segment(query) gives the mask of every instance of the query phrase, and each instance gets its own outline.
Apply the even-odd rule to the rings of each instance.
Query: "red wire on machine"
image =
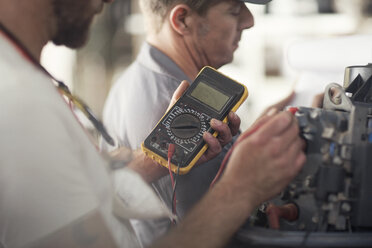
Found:
[[[278,230],[280,227],[280,218],[284,219],[288,221],[294,221],[298,219],[299,213],[298,207],[294,204],[292,203],[286,204],[282,206],[277,206],[271,203],[270,203],[265,211],[268,219],[269,224],[269,228]]]

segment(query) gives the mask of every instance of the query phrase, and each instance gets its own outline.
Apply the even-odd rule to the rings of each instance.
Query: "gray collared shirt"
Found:
[[[104,122],[109,132],[120,146],[130,147],[132,149],[138,149],[143,141],[164,114],[169,105],[170,99],[182,80],[186,80],[192,82],[179,67],[179,66],[166,55],[159,50],[145,42],[137,58],[122,75],[112,88],[107,99],[103,115]],[[208,189],[211,182],[215,176],[224,157],[230,145],[224,147],[223,151],[220,155],[206,163],[193,168],[189,173],[178,177],[176,194],[177,198],[177,215],[182,218],[185,214],[204,194]],[[160,220],[132,221],[132,224],[141,242],[145,247],[155,239],[164,234],[170,226],[170,222],[167,218]],[[172,189],[169,175],[152,184],[163,201],[171,208]]]

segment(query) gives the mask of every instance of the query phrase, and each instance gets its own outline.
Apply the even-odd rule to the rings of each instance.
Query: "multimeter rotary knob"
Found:
[[[189,114],[182,114],[174,118],[170,125],[170,129],[175,136],[179,138],[186,139],[190,138],[198,134],[201,128],[201,123],[199,119],[195,115]]]
[[[176,144],[191,152],[197,145],[202,142],[203,134],[205,132],[210,128],[209,122],[211,118],[207,115],[199,112],[192,108],[188,106],[179,104],[182,106],[175,106],[170,112],[168,116],[164,119],[162,123],[165,127],[168,141]]]

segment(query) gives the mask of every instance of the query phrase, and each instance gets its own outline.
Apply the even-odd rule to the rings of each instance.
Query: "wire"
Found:
[[[212,188],[216,182],[217,182],[221,175],[228,161],[228,160],[232,153],[235,147],[243,140],[247,137],[254,133],[254,132],[258,130],[258,128],[262,125],[257,125],[256,127],[251,130],[240,137],[238,141],[236,141],[232,147],[230,149],[225,156],[217,173],[215,177],[210,185],[210,188]]]
[[[175,144],[170,143],[168,147],[168,171],[171,179],[172,189],[172,198],[171,202],[172,206],[172,213],[175,215],[177,215],[176,204],[177,200],[176,199],[176,182],[178,182],[174,179],[172,170],[171,169],[171,159],[175,151]],[[177,179],[179,172],[179,165],[177,169],[176,179]],[[174,223],[175,225],[175,221],[174,219]]]
[[[178,164],[177,168],[177,172],[174,180],[174,185],[172,195],[172,204],[173,202],[172,209],[172,213],[175,215],[177,215],[177,209],[176,211],[177,203],[176,196],[177,180],[178,179],[180,166]],[[176,219],[174,219],[173,222],[173,224],[176,224]]]
[[[307,247],[307,244],[306,244],[311,233],[311,231],[309,230],[307,231],[306,231],[303,238],[300,246],[298,247],[305,248]]]
[[[175,145],[173,144],[169,144],[168,151],[168,170],[170,175],[172,186],[173,188],[174,186],[174,181],[173,174],[171,170],[171,159],[174,153],[175,149]]]
[[[232,153],[235,147],[246,138],[258,130],[262,125],[261,123],[261,125],[257,125],[252,129],[248,132],[239,137],[238,141],[236,141],[225,156],[217,173],[210,186],[211,189],[218,180],[223,172],[228,160]],[[286,110],[290,112],[290,113],[294,115],[298,110],[299,109],[295,107],[291,107]]]

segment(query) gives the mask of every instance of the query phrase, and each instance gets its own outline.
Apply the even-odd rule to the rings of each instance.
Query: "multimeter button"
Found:
[[[201,126],[200,120],[195,116],[191,114],[184,114],[176,117],[171,124],[170,127],[171,130],[174,135],[180,138],[186,139],[194,136],[197,135],[200,130]]]

